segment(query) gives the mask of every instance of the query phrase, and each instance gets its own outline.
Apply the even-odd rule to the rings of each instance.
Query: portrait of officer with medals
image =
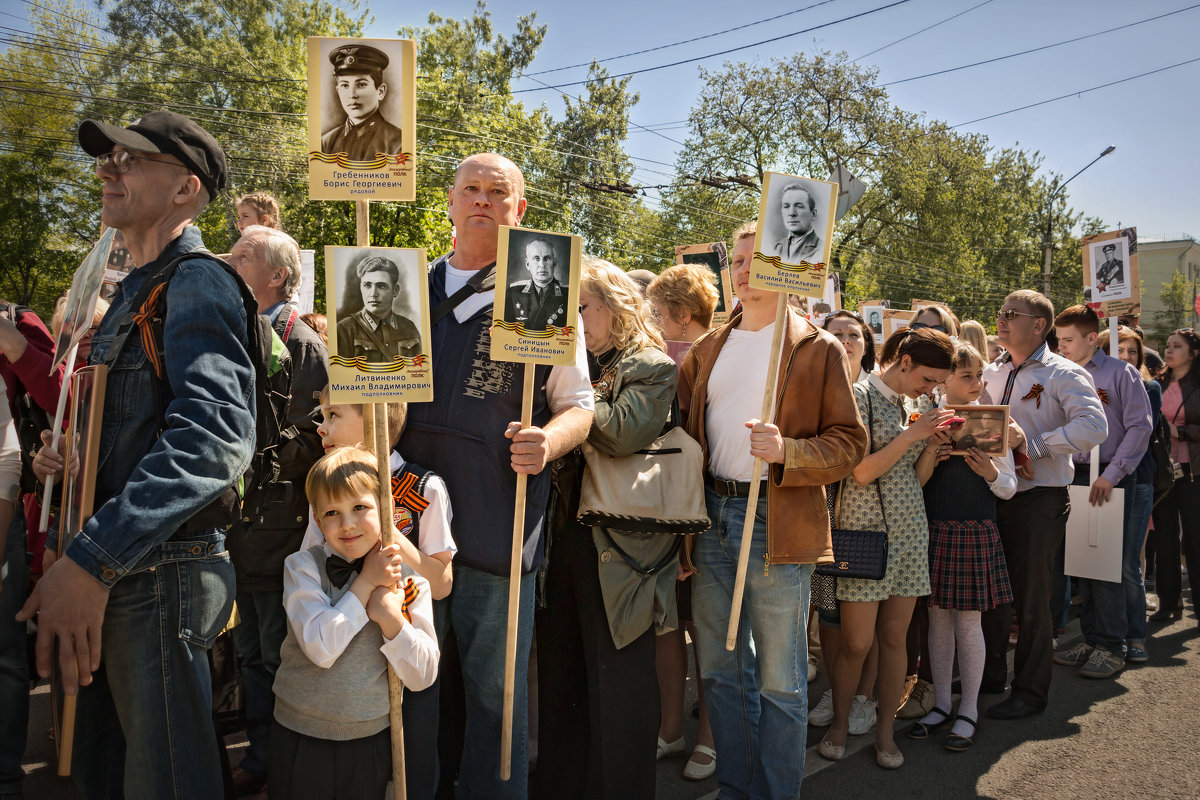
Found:
[[[528,240],[522,248],[515,248],[510,257],[508,272],[509,276],[522,274],[516,262],[523,255],[525,271],[530,279],[514,281],[508,284],[505,301],[504,321],[511,323],[522,323],[528,332],[543,332],[551,325],[561,327],[567,323],[568,291],[554,275],[560,260],[554,241],[539,236]]]
[[[383,117],[380,107],[388,92],[388,86],[382,77],[390,62],[388,55],[375,47],[361,44],[348,44],[333,49],[328,55],[333,67],[334,85],[345,119],[321,134],[321,152],[328,154],[344,153],[350,161],[372,161],[379,154],[391,155],[403,152],[401,130]]]
[[[1096,288],[1100,294],[1112,291],[1123,289],[1125,284],[1124,267],[1124,261],[1119,256],[1117,245],[1111,241],[1104,244],[1102,248],[1104,262],[1096,269]]]
[[[394,310],[394,306],[401,293],[400,272],[396,263],[382,256],[368,254],[354,268],[362,303],[361,310],[350,314],[339,313],[336,329],[337,355],[347,358],[360,358],[369,363],[391,363],[396,356],[411,357],[419,354],[421,342],[420,330],[412,320]]]

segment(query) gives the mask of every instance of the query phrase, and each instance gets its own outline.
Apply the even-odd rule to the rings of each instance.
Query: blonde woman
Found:
[[[586,527],[576,521],[584,462],[577,450],[553,464],[552,522],[547,544],[548,562],[544,582],[545,605],[536,615],[538,673],[539,755],[532,791],[533,798],[589,797],[604,798],[654,797],[655,787],[655,746],[659,717],[658,686],[654,669],[656,628],[677,627],[674,588],[677,567],[670,565],[645,580],[650,600],[610,615],[605,594],[613,585],[601,582],[600,565],[616,561],[602,529]],[[585,257],[580,292],[580,315],[595,395],[595,415],[587,442],[599,451],[612,456],[627,456],[655,441],[667,423],[676,388],[676,367],[663,351],[663,341],[652,325],[638,286],[611,262]],[[671,547],[670,536],[660,536],[662,548]]]
[[[959,337],[959,324],[957,319],[951,311],[943,306],[937,305],[917,306],[910,328],[915,329],[930,328],[946,334],[951,337]]]
[[[719,297],[711,271],[701,264],[686,264],[668,267],[649,284],[647,296],[664,338],[669,341],[693,342],[709,330]]]

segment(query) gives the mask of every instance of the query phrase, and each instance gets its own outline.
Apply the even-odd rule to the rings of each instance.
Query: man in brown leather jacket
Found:
[[[724,796],[800,797],[807,729],[807,620],[810,579],[815,564],[834,560],[823,486],[849,474],[866,450],[867,436],[854,404],[844,351],[835,339],[789,309],[786,316],[772,423],[759,421],[773,332],[777,294],[748,286],[756,224],[747,224],[735,232],[731,274],[742,311],[692,346],[679,372],[679,398],[688,431],[704,448],[706,459],[706,500],[712,527],[686,549],[685,564],[694,571],[693,610],[704,687],[718,754],[717,774]],[[732,653],[724,645],[751,480],[762,481],[755,518],[737,645]],[[762,473],[752,475],[755,457],[764,460]]]

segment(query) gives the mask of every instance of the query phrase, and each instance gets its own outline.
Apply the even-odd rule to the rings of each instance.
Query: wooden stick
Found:
[[[379,483],[377,498],[382,546],[393,544],[394,532],[390,471],[390,444],[386,403],[372,403],[364,406],[363,412],[364,444],[376,457]],[[390,738],[391,743],[393,795],[396,800],[406,800],[406,788],[402,709],[403,685],[390,663],[388,671]],[[369,247],[369,200],[355,201],[356,221],[356,244],[360,247]],[[392,587],[395,592],[400,587]]]
[[[753,463],[735,582],[725,646],[728,652],[735,649],[754,525],[754,516],[760,491],[763,462],[761,458],[755,458]],[[769,422],[771,418],[780,357],[783,329],[787,306],[788,293],[779,293],[777,303],[771,349],[768,361],[768,370],[760,421]]]
[[[503,699],[500,778],[505,781],[509,780],[511,772],[512,731],[514,708],[516,654],[525,521],[525,510],[528,475],[518,472],[517,477],[509,583],[507,636],[505,650],[505,673]],[[532,404],[536,366],[526,362],[523,366],[524,375],[521,420],[522,430],[532,426]]]
[[[74,371],[77,349],[77,345],[71,345],[66,356],[64,373],[59,395],[54,422],[52,428],[52,438],[51,447],[57,449],[59,445],[70,387],[71,378]],[[41,515],[39,521],[39,530],[42,534],[48,531],[52,494],[55,482],[54,475],[49,475],[45,482],[41,507]]]

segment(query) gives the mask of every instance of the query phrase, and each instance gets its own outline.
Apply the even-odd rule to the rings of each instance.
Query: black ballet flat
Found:
[[[936,732],[953,721],[950,713],[936,707],[931,710],[930,714],[935,712],[943,715],[943,720],[933,724],[918,722],[914,723],[913,727],[908,730],[907,734],[908,738],[917,740],[930,738]]]

